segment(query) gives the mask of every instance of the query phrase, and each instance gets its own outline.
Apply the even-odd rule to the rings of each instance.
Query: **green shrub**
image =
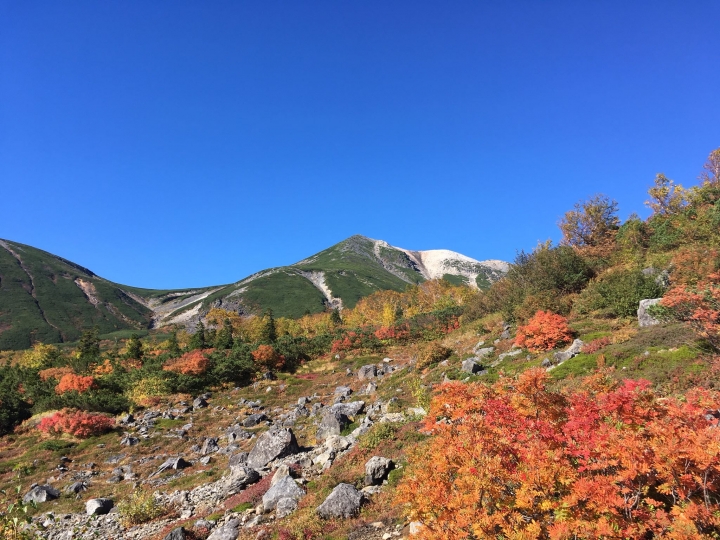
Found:
[[[166,508],[159,504],[155,499],[152,493],[148,493],[141,491],[135,491],[129,498],[120,502],[117,507],[121,522],[126,526],[141,524],[166,514]]]
[[[452,355],[452,350],[436,342],[431,342],[424,346],[418,354],[417,366],[419,370],[437,363],[448,358]]]
[[[42,450],[47,450],[57,452],[63,452],[67,450],[76,446],[76,443],[68,441],[60,440],[56,440],[48,440],[41,443],[38,448]]]
[[[394,438],[398,430],[396,425],[389,423],[377,423],[366,433],[360,438],[359,444],[361,448],[369,450],[373,449],[380,445],[384,441]]]
[[[613,270],[604,274],[598,279],[590,284],[579,296],[574,306],[579,313],[588,313],[592,311],[602,310],[608,315],[619,317],[636,315],[640,299],[656,298],[662,295],[663,288],[656,283],[654,276],[650,275],[645,275],[639,270]]]

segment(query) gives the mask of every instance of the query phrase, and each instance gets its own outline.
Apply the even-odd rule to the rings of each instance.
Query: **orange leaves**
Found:
[[[533,352],[540,352],[552,349],[563,343],[569,342],[572,338],[572,333],[570,329],[566,318],[548,311],[539,311],[529,320],[527,325],[518,327],[517,335],[515,343],[519,346],[524,347]]]
[[[677,286],[668,291],[662,299],[660,305],[668,309],[674,318],[688,323],[691,328],[717,350],[720,350],[720,271],[708,275],[705,279],[701,280],[694,286],[684,285]]]
[[[168,360],[163,366],[163,370],[170,371],[186,375],[201,375],[208,369],[210,361],[206,355],[212,349],[194,350],[184,354],[178,358]]]
[[[91,413],[69,409],[64,409],[42,419],[38,426],[39,430],[46,433],[57,434],[61,434],[66,433],[81,438],[85,438],[103,433],[110,430],[114,427],[115,423],[113,418],[107,415],[99,413]]]
[[[95,379],[91,376],[81,376],[69,373],[62,376],[58,384],[55,388],[55,392],[58,394],[62,394],[66,392],[73,391],[80,393],[85,392],[95,387],[96,385]]]
[[[615,386],[596,377],[578,392],[566,393],[548,390],[545,370],[529,370],[516,379],[502,378],[492,386],[453,382],[442,385],[433,400],[424,427],[432,436],[415,454],[396,497],[406,505],[410,518],[425,523],[420,539],[491,538],[639,538],[644,537],[705,538],[720,527],[720,431],[704,415],[709,408],[717,409],[718,395],[709,391],[690,391],[683,400],[656,398],[646,381],[627,381]]]
[[[251,353],[256,363],[263,368],[270,370],[279,370],[285,365],[285,357],[281,355],[270,345],[260,345],[256,350]]]
[[[72,374],[73,372],[72,368],[66,366],[64,367],[57,367],[44,369],[39,371],[38,374],[41,380],[46,381],[53,378],[59,381],[63,376],[68,374]]]

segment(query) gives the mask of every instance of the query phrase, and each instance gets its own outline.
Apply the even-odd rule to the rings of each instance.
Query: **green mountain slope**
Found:
[[[479,261],[445,250],[413,252],[358,235],[350,238],[293,265],[265,270],[229,285],[186,290],[148,290],[113,283],[98,276],[86,268],[44,251],[15,242],[0,239],[0,349],[23,349],[35,342],[53,343],[76,341],[84,329],[97,326],[102,334],[123,330],[143,329],[173,324],[194,326],[212,307],[221,307],[245,314],[260,313],[269,308],[279,317],[299,317],[307,313],[318,313],[330,308],[353,308],[358,300],[378,290],[401,290],[429,279],[442,278],[483,288],[503,275],[508,265],[499,261]]]
[[[71,262],[41,250],[11,241],[0,240],[0,349],[20,349],[29,347],[34,342],[56,343],[77,340],[84,328],[97,326],[101,334],[123,329],[147,328],[151,321],[152,311],[131,297],[120,287],[97,276],[89,270]]]

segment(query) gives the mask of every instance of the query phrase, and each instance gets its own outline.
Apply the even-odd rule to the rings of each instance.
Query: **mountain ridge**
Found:
[[[139,288],[115,283],[99,276],[87,268],[49,252],[13,241],[0,239],[0,349],[28,348],[35,341],[50,343],[65,342],[77,340],[83,328],[98,326],[102,334],[159,327],[174,324],[192,327],[213,307],[220,307],[248,315],[270,309],[278,316],[297,318],[305,314],[354,306],[359,299],[378,290],[402,290],[430,279],[445,278],[456,284],[462,283],[477,288],[485,288],[507,272],[508,263],[496,260],[479,261],[450,250],[413,251],[393,246],[385,241],[354,235],[326,249],[290,265],[262,270],[230,284],[172,290]]]

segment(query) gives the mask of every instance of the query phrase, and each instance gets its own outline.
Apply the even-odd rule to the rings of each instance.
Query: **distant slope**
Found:
[[[170,324],[186,325],[191,328],[213,307],[220,307],[246,314],[260,313],[269,308],[279,317],[299,317],[306,313],[318,313],[330,308],[352,308],[362,298],[379,290],[404,291],[407,286],[421,283],[429,279],[444,278],[454,283],[484,288],[505,274],[508,264],[501,261],[478,261],[449,250],[411,251],[391,246],[386,242],[356,235],[293,265],[261,271],[230,285],[181,290],[148,290],[113,283],[98,276],[86,268],[44,251],[12,241],[0,240],[0,349],[23,349],[35,342],[54,343],[78,340],[84,329],[97,326],[102,334],[123,330],[158,327]]]
[[[411,251],[391,246],[386,242],[356,235],[310,257],[292,265],[262,271],[233,284],[216,289],[210,294],[162,318],[160,324],[193,322],[214,306],[246,313],[261,312],[269,307],[276,316],[299,317],[308,312],[317,313],[333,307],[354,307],[358,300],[378,290],[404,291],[407,286],[433,279],[445,278],[456,284],[465,284],[484,289],[507,272],[508,264],[498,260],[481,261],[447,250]]]
[[[57,343],[77,340],[85,328],[97,326],[102,334],[118,330],[147,328],[151,320],[152,311],[128,295],[121,287],[99,277],[89,270],[62,258],[32,247],[6,240],[0,240],[0,349],[20,349],[30,347],[33,342]]]

